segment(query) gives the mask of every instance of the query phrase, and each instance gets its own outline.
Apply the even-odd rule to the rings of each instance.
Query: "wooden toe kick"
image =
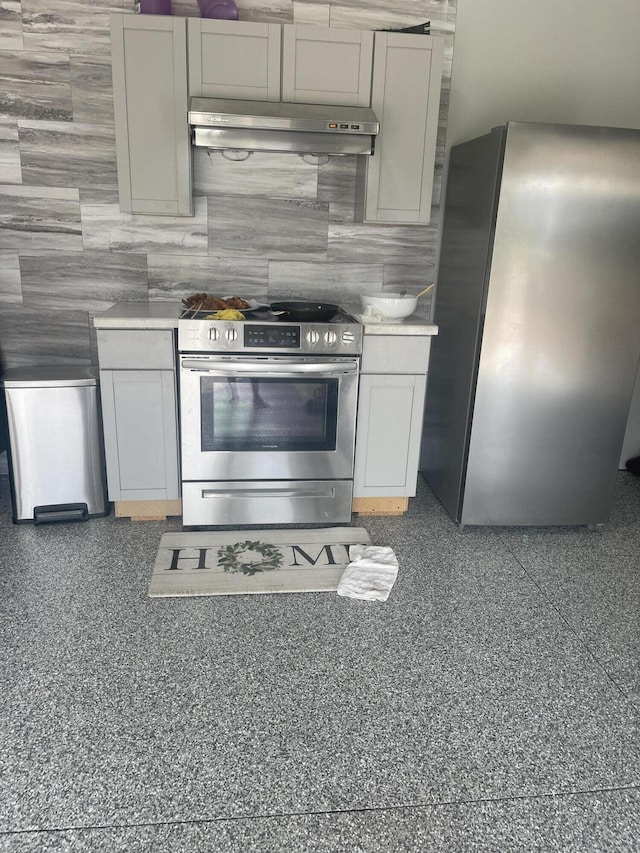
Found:
[[[382,497],[378,498],[353,498],[352,505],[352,511],[360,515],[367,516],[400,516],[404,514],[408,508],[409,497]]]
[[[182,512],[181,499],[175,500],[158,500],[136,501],[116,501],[114,504],[116,517],[125,517],[129,518],[133,521],[155,521],[164,520],[168,517],[173,516],[181,516]]]

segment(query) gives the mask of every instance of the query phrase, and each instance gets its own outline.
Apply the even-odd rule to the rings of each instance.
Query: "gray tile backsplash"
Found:
[[[113,125],[114,121],[111,64],[110,55],[96,56],[75,55],[70,57],[70,72],[73,113],[73,120],[77,122],[93,123],[99,125]]]
[[[97,312],[104,311],[117,301],[147,301],[147,259],[145,255],[117,252],[106,253],[86,251],[73,253],[60,251],[54,252],[35,252],[21,252],[20,263],[24,306],[36,310],[42,308],[47,310],[47,324],[52,313],[57,310]]]
[[[271,198],[283,198],[316,200],[318,196],[318,165],[308,163],[296,154],[287,154],[255,152],[238,152],[239,159],[232,159],[233,152],[196,149],[194,153],[194,190],[197,195],[226,195]]]
[[[20,119],[18,123],[23,184],[29,185],[108,189],[117,189],[117,171],[115,165],[115,138],[113,126],[76,122],[26,121]]]
[[[9,119],[0,119],[0,173],[2,176],[2,182],[6,184],[18,184],[22,183],[22,177],[20,151],[17,123],[13,120]]]
[[[82,251],[82,239],[80,215],[79,190],[75,188],[65,188],[17,185],[0,185],[0,248],[24,250],[25,249],[45,249],[75,251]]]
[[[139,216],[122,213],[118,205],[110,51],[110,12],[135,13],[135,0],[2,0],[0,27],[0,75],[4,83],[0,98],[0,368],[29,363],[88,363],[96,358],[92,316],[117,301],[178,300],[195,291],[233,293],[260,300],[289,296],[355,301],[362,290],[400,289],[417,292],[433,280],[456,3],[452,0],[341,0],[335,3],[307,0],[237,0],[241,20],[338,26],[367,29],[396,28],[431,20],[433,33],[446,39],[432,224],[428,226],[366,225],[355,221],[356,157],[313,158],[295,155],[256,153],[241,162],[219,153],[194,152],[195,217]],[[172,0],[173,15],[199,16],[197,0]]]
[[[22,304],[22,294],[20,268],[19,255],[17,250],[10,250],[0,249],[0,306],[11,304],[19,306]]]
[[[62,52],[4,51],[0,52],[0,76],[3,81],[4,92],[0,92],[0,115],[20,118],[71,121],[72,117],[71,83],[70,79],[69,56]]]
[[[149,299],[153,301],[176,301],[198,292],[211,292],[216,287],[222,296],[242,294],[244,298],[253,298],[263,302],[267,299],[269,274],[268,260],[260,258],[256,259],[207,255],[193,256],[148,254],[148,267]]]
[[[224,255],[232,255],[244,257],[264,257],[276,259],[326,260],[327,249],[328,204],[296,199],[255,197],[249,198],[210,196],[208,200],[209,240],[209,250]]]

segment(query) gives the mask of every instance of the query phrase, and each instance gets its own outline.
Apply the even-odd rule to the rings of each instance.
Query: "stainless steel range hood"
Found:
[[[380,124],[370,108],[339,106],[200,98],[192,98],[188,115],[193,144],[197,147],[259,151],[337,155],[354,154],[373,154],[376,135],[380,132]]]

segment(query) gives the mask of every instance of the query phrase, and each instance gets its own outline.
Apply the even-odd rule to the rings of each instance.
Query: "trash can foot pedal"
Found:
[[[85,521],[89,519],[88,507],[86,503],[66,503],[68,504],[45,505],[34,507],[33,514],[34,520],[34,524],[38,524],[54,522],[79,521]]]

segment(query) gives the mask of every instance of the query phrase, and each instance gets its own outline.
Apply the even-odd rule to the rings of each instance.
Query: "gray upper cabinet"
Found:
[[[280,101],[281,27],[277,24],[243,22],[193,18],[188,18],[189,68],[189,94],[193,97],[207,97],[249,100]]]
[[[187,114],[187,60],[185,19],[168,16],[115,14],[111,15],[112,61],[119,193],[121,210],[128,213],[179,215],[192,215],[191,166],[192,159]]]
[[[381,129],[376,145],[376,155],[365,159],[360,171],[364,173],[363,220],[368,221],[411,224],[426,224],[430,222],[443,54],[443,41],[429,36],[376,32],[375,37],[371,106],[380,121]]]
[[[283,25],[282,96],[283,101],[299,103],[318,103],[366,107],[370,106],[373,50],[373,32],[306,25]]]
[[[356,217],[365,222],[424,224],[430,223],[443,56],[442,40],[428,36],[322,27],[116,13],[112,14],[112,56],[120,210],[131,213],[193,215],[191,142],[187,116],[189,96],[371,107],[381,122],[374,156],[358,157]]]

